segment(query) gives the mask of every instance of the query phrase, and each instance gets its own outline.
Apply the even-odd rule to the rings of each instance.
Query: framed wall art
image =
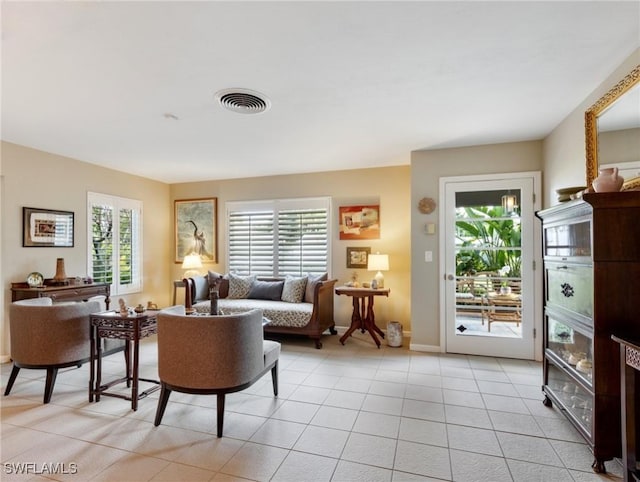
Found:
[[[27,207],[23,207],[23,247],[74,247],[74,212],[45,209]]]
[[[347,247],[347,268],[367,269],[368,257],[371,251],[371,247]]]
[[[187,254],[199,254],[203,263],[217,263],[217,198],[201,199],[175,200],[174,212],[175,228],[175,263],[181,263]]]
[[[367,206],[343,206],[339,207],[339,228],[340,233],[339,238],[342,240],[380,239],[380,210],[379,205],[369,205]]]

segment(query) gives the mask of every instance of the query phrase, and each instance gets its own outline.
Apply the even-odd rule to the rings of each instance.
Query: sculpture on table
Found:
[[[128,314],[128,309],[126,306],[124,299],[120,298],[119,301],[119,311],[121,316],[127,316]]]

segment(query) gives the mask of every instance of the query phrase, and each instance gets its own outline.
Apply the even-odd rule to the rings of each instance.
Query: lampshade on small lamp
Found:
[[[186,270],[184,274],[184,278],[190,278],[196,276],[200,274],[198,270],[202,268],[202,264],[201,260],[200,255],[196,254],[190,254],[185,256],[183,262],[182,269]]]
[[[514,212],[517,205],[517,199],[516,195],[508,193],[502,196],[501,200],[503,209],[506,214],[510,214]]]
[[[384,288],[384,278],[382,272],[389,270],[389,258],[387,254],[381,254],[378,253],[374,254],[369,254],[368,259],[367,269],[370,271],[377,271],[375,278],[377,284],[377,288]]]

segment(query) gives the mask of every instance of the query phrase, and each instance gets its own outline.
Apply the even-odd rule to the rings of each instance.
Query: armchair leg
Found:
[[[159,426],[163,417],[166,407],[168,401],[170,396],[171,390],[163,383],[161,386],[161,390],[159,398],[158,403],[156,414],[154,422],[154,426]]]
[[[47,372],[45,386],[44,398],[43,403],[45,404],[49,403],[52,395],[55,382],[57,377],[58,370],[57,368],[47,367]]]
[[[14,362],[11,374],[6,387],[4,394],[5,396],[9,395],[13,385],[17,377],[19,370],[20,372],[20,367],[16,366]]]
[[[218,393],[217,396],[217,438],[221,438],[223,434],[224,411],[225,407],[225,393]]]
[[[278,397],[278,363],[277,360],[274,366],[271,370],[272,383],[273,387],[274,396]]]

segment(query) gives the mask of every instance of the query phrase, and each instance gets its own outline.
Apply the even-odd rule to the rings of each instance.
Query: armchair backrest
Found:
[[[184,307],[177,306],[159,312],[157,317],[158,325],[158,368],[160,379],[167,384],[196,389],[224,388],[238,386],[251,381],[264,369],[262,310],[253,310],[239,314],[218,316],[190,316],[184,314]]]
[[[100,311],[101,307],[99,301],[53,304],[50,298],[44,297],[18,301],[11,304],[9,308],[10,324],[11,358],[20,363],[38,365],[60,364],[90,358],[90,340],[89,315]]]

